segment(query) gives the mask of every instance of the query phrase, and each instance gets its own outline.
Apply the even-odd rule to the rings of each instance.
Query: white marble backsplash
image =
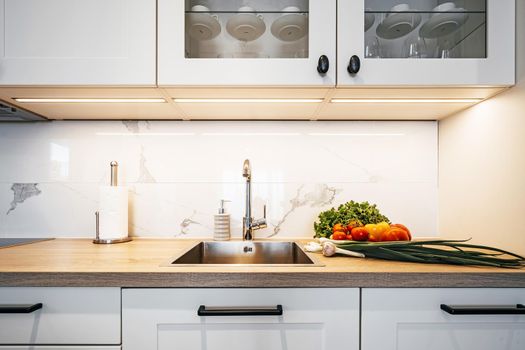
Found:
[[[98,187],[109,182],[109,162],[116,159],[119,163],[120,183],[128,186],[130,193],[130,233],[135,236],[212,237],[214,215],[217,211],[220,199],[232,200],[227,207],[232,216],[232,237],[240,237],[244,207],[244,179],[242,175],[242,161],[248,157],[252,163],[254,216],[261,216],[264,203],[268,208],[268,228],[256,232],[257,237],[305,237],[313,235],[313,224],[319,212],[350,200],[374,202],[392,221],[404,223],[411,228],[415,236],[437,236],[437,122],[230,122],[57,121],[37,124],[0,123],[0,237],[92,237],[94,233],[94,214],[98,206]]]

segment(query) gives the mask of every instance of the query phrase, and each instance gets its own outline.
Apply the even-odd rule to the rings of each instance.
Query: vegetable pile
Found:
[[[408,228],[401,224],[392,224],[388,218],[380,213],[376,205],[365,202],[360,203],[351,201],[340,206],[321,213],[318,220],[314,225],[316,242],[310,242],[304,247],[309,252],[321,252],[326,256],[332,256],[337,254],[363,258],[367,257],[388,260],[436,264],[446,264],[511,268],[525,268],[525,258],[516,254],[496,248],[465,243],[469,240],[433,240],[411,241],[412,237]]]
[[[365,202],[360,203],[352,201],[341,205],[337,209],[333,208],[320,214],[319,221],[314,223],[315,235],[316,238],[329,238],[335,240],[364,241],[378,242],[385,241],[407,241],[411,240],[411,235],[409,229],[405,226],[401,224],[390,224],[390,220],[385,216],[381,214],[376,205]]]

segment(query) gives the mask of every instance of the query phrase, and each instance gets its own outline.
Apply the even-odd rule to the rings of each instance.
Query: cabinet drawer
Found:
[[[357,350],[359,345],[359,289],[124,289],[122,294],[123,310],[123,349],[130,350],[157,349],[214,350],[256,350],[261,349],[284,350],[321,350],[343,348],[347,350]],[[269,308],[262,311],[268,315],[261,315],[261,307]],[[283,307],[280,315],[279,306]],[[201,315],[197,314],[200,307]]]
[[[42,308],[29,313],[0,313],[0,344],[105,344],[120,344],[120,288],[0,288],[0,303],[4,308],[13,307],[23,304],[27,305],[42,304]]]
[[[497,349],[516,350],[525,348],[525,315],[521,314],[519,304],[525,304],[525,289],[362,289],[362,350],[387,349],[412,350],[420,349],[433,350],[451,349],[462,350],[490,350]],[[450,306],[459,313],[466,312],[467,314],[451,314],[441,309],[441,304],[446,309]]]

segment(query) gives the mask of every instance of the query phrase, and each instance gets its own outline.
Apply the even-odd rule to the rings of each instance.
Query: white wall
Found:
[[[437,122],[108,122],[92,121],[88,122],[57,122],[33,124],[0,124],[0,236],[50,236],[89,237],[94,235],[94,213],[98,206],[98,187],[109,182],[109,162],[116,159],[121,165],[121,180],[130,188],[130,233],[140,236],[156,236],[211,237],[213,216],[216,212],[221,198],[233,200],[228,210],[232,213],[234,237],[240,237],[244,203],[243,160],[248,157],[252,161],[253,178],[254,216],[261,215],[263,202],[268,204],[269,228],[255,233],[259,237],[304,237],[313,235],[312,225],[319,212],[352,199],[377,203],[382,211],[394,221],[403,223],[412,228],[416,236],[437,236]]]
[[[448,118],[439,123],[439,230],[441,235],[451,237],[473,237],[473,241],[483,244],[489,244],[525,254],[525,226],[523,222],[525,215],[525,2],[517,0],[517,34],[516,38],[517,50],[517,85],[509,90],[464,112]]]

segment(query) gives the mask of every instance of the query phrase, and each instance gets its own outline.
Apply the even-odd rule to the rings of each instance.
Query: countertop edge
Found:
[[[0,287],[111,287],[134,288],[525,288],[525,274],[505,272],[484,273],[454,272],[439,273],[433,272],[393,272],[327,272],[323,273],[313,272],[252,272],[248,273],[236,272],[186,272],[174,273],[142,272],[0,272]]]

